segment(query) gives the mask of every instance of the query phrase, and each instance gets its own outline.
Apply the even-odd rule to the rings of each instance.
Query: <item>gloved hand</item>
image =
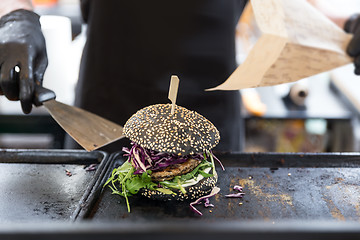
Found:
[[[354,14],[346,21],[344,26],[344,30],[349,33],[353,33],[354,35],[347,48],[347,52],[349,56],[354,57],[355,73],[356,75],[360,75],[360,14]]]
[[[0,95],[4,95],[10,100],[20,100],[23,112],[27,114],[31,112],[35,86],[35,84],[42,84],[42,79],[48,63],[44,36],[43,36],[39,20],[39,15],[31,11],[21,9],[9,13],[0,18]],[[17,65],[20,69],[19,77],[17,78],[14,70]]]

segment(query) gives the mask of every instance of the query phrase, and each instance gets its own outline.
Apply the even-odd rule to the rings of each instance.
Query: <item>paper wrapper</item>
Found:
[[[292,82],[351,63],[352,59],[346,54],[346,48],[353,35],[346,33],[329,19],[304,0],[251,0],[252,7],[256,22],[261,32],[261,36],[247,56],[245,60],[231,75],[225,82],[218,86],[207,90],[240,90],[240,89],[274,85]]]

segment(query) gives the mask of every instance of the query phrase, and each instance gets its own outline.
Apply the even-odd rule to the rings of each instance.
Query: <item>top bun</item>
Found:
[[[165,152],[180,155],[189,155],[202,152],[206,150],[210,150],[218,144],[220,139],[220,135],[217,129],[211,122],[201,115],[194,111],[191,111],[183,107],[175,106],[174,114],[171,114],[171,104],[156,104],[144,108],[138,111],[128,119],[124,127],[124,135],[132,141],[138,144],[144,148],[160,152]]]

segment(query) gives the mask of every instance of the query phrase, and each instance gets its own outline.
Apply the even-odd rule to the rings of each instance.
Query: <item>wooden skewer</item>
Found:
[[[168,97],[171,101],[172,103],[171,114],[174,114],[175,107],[176,103],[177,93],[178,91],[179,79],[176,75],[172,75],[171,78],[170,84]]]

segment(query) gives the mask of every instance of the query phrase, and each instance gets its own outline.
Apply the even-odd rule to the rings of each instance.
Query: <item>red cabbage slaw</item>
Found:
[[[204,215],[197,209],[196,209],[194,205],[201,204],[204,199],[204,206],[207,207],[214,207],[214,205],[210,203],[209,198],[216,195],[220,190],[221,189],[217,187],[213,187],[215,188],[211,191],[211,193],[205,196],[201,197],[195,201],[191,203],[190,202],[190,207],[193,211],[201,216]],[[236,185],[232,188],[237,191],[239,192],[237,193],[225,195],[225,197],[235,198],[238,197],[242,198],[242,197],[245,193],[242,192],[243,188],[241,186],[237,185]]]
[[[209,198],[216,195],[220,190],[220,188],[216,187],[214,187],[210,193],[210,194],[204,196],[199,198],[195,201],[190,203],[190,207],[193,211],[201,216],[204,215],[197,209],[196,209],[194,205],[201,204],[202,201],[205,200],[204,205],[206,207],[214,207],[214,205],[209,203]]]
[[[225,197],[234,198],[242,198],[243,194],[244,195],[246,194],[242,192],[243,188],[241,186],[237,185],[236,185],[232,188],[237,191],[239,192],[237,193],[225,195]]]
[[[125,152],[124,156],[127,156],[129,160],[132,164],[136,170],[135,170],[134,174],[141,174],[149,170],[154,171],[164,169],[170,165],[183,163],[190,158],[202,161],[204,157],[203,153],[199,153],[191,155],[183,156],[179,156],[175,154],[172,154],[164,152],[159,152],[141,147],[138,143],[132,142],[132,146],[130,149],[124,146],[123,151]],[[224,171],[223,166],[219,159],[216,158],[214,154],[210,151],[208,151],[214,159],[218,161]]]

